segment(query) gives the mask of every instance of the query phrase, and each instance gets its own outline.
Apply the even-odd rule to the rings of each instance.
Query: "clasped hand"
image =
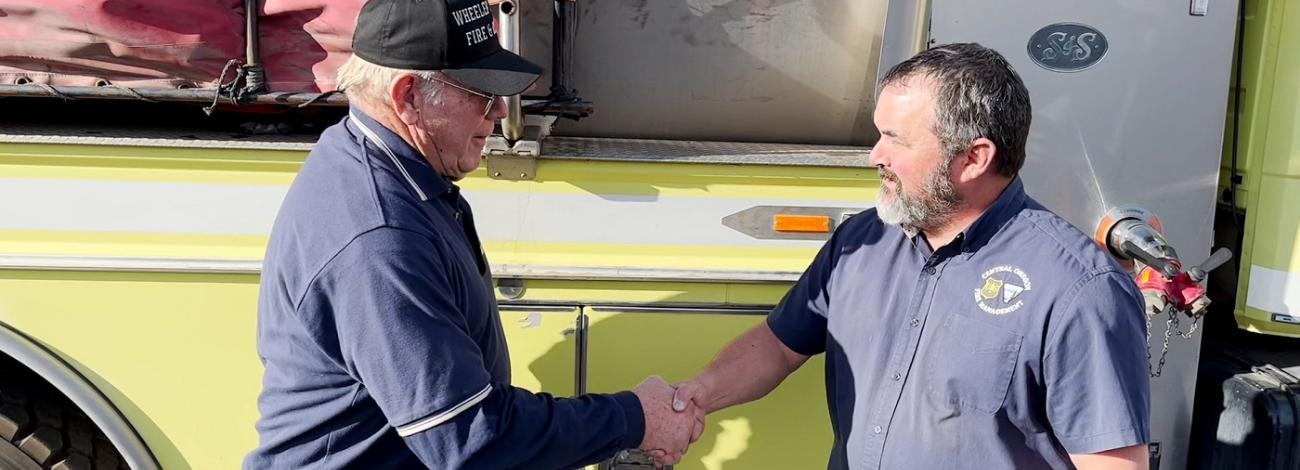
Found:
[[[671,386],[657,376],[650,376],[633,390],[640,400],[645,418],[645,435],[639,448],[652,458],[660,466],[678,463],[686,452],[690,444],[698,440],[703,433],[706,413],[693,398],[695,387],[690,381]]]

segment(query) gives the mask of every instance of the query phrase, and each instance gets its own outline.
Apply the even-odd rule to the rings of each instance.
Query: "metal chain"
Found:
[[[1178,332],[1179,336],[1185,339],[1191,339],[1194,334],[1197,330],[1203,316],[1204,315],[1199,315],[1194,317],[1191,325],[1186,333]]]
[[[1151,371],[1150,363],[1151,357],[1150,349],[1148,347],[1148,363],[1149,373],[1152,378],[1160,377],[1166,362],[1171,338],[1178,324],[1177,312],[1172,307],[1166,306],[1164,311],[1168,313],[1168,318],[1166,322],[1166,328],[1158,363],[1154,371]],[[1148,346],[1150,339],[1151,316],[1148,316],[1147,324],[1148,328],[1147,335]]]
[[[1156,377],[1157,375],[1151,372],[1151,366],[1152,356],[1150,348],[1150,340],[1151,336],[1152,320],[1153,314],[1146,314],[1146,343],[1148,346],[1146,349],[1147,354],[1148,370],[1152,377]]]
[[[1159,377],[1165,365],[1169,349],[1171,337],[1177,327],[1178,321],[1177,313],[1172,307],[1165,307],[1168,314],[1162,348],[1155,376]]]
[[[1201,322],[1202,315],[1195,316],[1187,332],[1180,331],[1179,311],[1167,305],[1162,311],[1167,314],[1166,327],[1158,362],[1153,372],[1151,368],[1151,361],[1153,357],[1148,346],[1147,354],[1149,374],[1152,378],[1160,377],[1167,360],[1171,338],[1175,334],[1184,339],[1192,339]],[[1150,340],[1153,315],[1148,315],[1146,340],[1149,346]]]

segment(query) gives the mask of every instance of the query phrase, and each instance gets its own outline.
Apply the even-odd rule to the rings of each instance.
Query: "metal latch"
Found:
[[[488,136],[483,152],[487,166],[487,173],[492,179],[509,180],[513,181],[534,179],[536,174],[536,158],[540,153],[540,143],[535,140],[522,140],[515,142],[513,146],[502,136]]]
[[[533,180],[536,176],[537,159],[540,155],[542,150],[541,142],[548,136],[555,120],[554,116],[526,116],[522,137],[512,144],[504,136],[496,135],[488,137],[482,153],[485,158],[488,176],[493,179],[517,181],[522,180]]]
[[[1260,374],[1268,379],[1270,388],[1285,391],[1291,391],[1300,390],[1300,379],[1299,379],[1285,370],[1270,363],[1259,366],[1252,367],[1252,371]]]

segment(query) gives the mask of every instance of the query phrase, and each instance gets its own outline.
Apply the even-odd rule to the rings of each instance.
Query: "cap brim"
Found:
[[[507,96],[520,94],[538,80],[542,71],[540,67],[505,49],[501,49],[479,60],[441,71],[463,84],[490,94],[500,96]]]

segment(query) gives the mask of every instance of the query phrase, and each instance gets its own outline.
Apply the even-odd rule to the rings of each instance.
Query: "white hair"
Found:
[[[336,81],[336,88],[345,92],[349,99],[355,101],[363,101],[371,103],[392,105],[389,91],[398,78],[404,75],[412,75],[420,78],[417,85],[417,90],[425,94],[426,100],[436,105],[441,100],[441,91],[444,87],[440,81],[439,72],[393,68],[371,63],[354,54],[337,70]]]

